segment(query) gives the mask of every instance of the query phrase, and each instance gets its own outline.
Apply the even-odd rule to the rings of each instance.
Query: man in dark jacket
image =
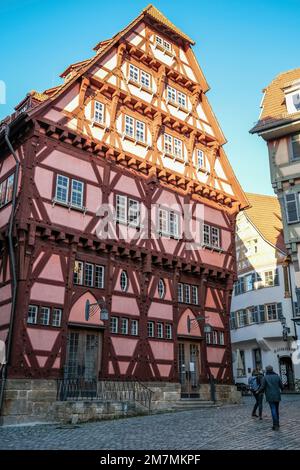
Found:
[[[273,425],[272,429],[277,431],[279,428],[279,404],[281,400],[281,391],[283,390],[283,386],[280,377],[273,370],[273,366],[266,366],[266,373],[263,379],[262,384],[259,391],[264,391],[265,393],[266,399],[270,406],[273,421]]]

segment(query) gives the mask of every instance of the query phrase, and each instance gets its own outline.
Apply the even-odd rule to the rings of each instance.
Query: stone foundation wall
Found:
[[[36,422],[54,422],[73,423],[130,416],[147,412],[147,410],[137,403],[95,400],[91,401],[56,401],[57,382],[53,380],[9,379],[6,383],[4,402],[0,423],[5,424],[12,424]],[[161,382],[143,383],[153,391],[151,406],[152,411],[172,410],[180,399],[181,387],[179,383]],[[241,395],[233,385],[216,385],[216,396],[217,402],[225,403],[240,403]],[[200,398],[204,400],[211,400],[210,384],[201,384],[200,389]]]
[[[294,382],[295,384],[295,392],[300,393],[300,379],[295,378]]]

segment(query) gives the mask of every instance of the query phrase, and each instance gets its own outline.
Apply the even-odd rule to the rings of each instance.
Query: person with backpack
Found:
[[[273,423],[273,427],[271,428],[275,431],[278,431],[280,426],[279,423],[279,406],[281,399],[281,392],[283,389],[283,385],[279,375],[274,372],[272,366],[266,366],[266,373],[263,379],[262,384],[259,390],[259,393],[264,392],[266,396],[266,399],[269,404],[271,411]]]
[[[248,383],[251,391],[255,399],[255,404],[252,411],[252,417],[259,417],[260,420],[262,420],[263,400],[263,391],[260,391],[263,381],[263,375],[260,371],[259,369],[254,369],[252,372],[252,376],[249,377]],[[259,411],[259,415],[256,414],[257,408]]]

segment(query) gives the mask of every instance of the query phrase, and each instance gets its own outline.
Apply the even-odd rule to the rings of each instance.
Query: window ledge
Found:
[[[110,127],[105,125],[104,121],[103,123],[97,122],[99,121],[92,120],[92,127],[98,127],[105,130],[106,131],[110,129]]]
[[[54,198],[53,200],[52,198],[52,207],[53,207],[57,204],[69,209],[69,212],[71,209],[74,210],[81,212],[85,214],[87,210],[88,209],[84,206],[80,206],[72,205],[71,203],[60,201]]]
[[[0,210],[8,206],[8,205],[12,203],[12,200],[5,202],[4,204],[0,206]]]
[[[202,246],[204,249],[208,249],[212,251],[216,251],[220,253],[222,253],[225,251],[220,247],[219,247],[203,243],[202,242]]]
[[[182,238],[178,235],[170,234],[171,233],[160,231],[155,232],[160,236],[170,238],[177,240],[179,240]]]
[[[186,107],[182,105],[177,102],[170,99],[167,99],[167,104],[169,104],[174,107],[178,109],[176,110],[181,110],[183,112],[188,114],[189,112],[189,111]]]
[[[181,163],[185,163],[184,159],[181,157],[179,157],[175,155],[174,155],[166,152],[162,155],[168,158],[170,158]]]
[[[145,142],[143,141],[138,140],[124,133],[122,135],[122,140],[128,140],[132,142],[136,145],[139,145],[144,147],[148,150],[151,149],[151,146]]]
[[[146,92],[147,92],[152,95],[154,94],[152,88],[142,84],[141,83],[134,80],[130,78],[127,80],[127,84],[131,84],[139,88],[140,92],[142,90]]]
[[[165,48],[161,45],[157,43],[155,45],[155,49],[159,49],[161,51],[165,54],[173,58],[174,58],[174,53]]]
[[[136,228],[138,230],[144,227],[143,224],[135,224],[131,222],[123,221],[116,218],[114,219],[117,224],[122,225],[133,228]]]

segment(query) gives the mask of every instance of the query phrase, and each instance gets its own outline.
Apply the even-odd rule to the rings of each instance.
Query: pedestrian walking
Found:
[[[274,372],[272,366],[266,366],[266,373],[262,381],[262,384],[258,392],[265,392],[266,399],[269,404],[271,412],[273,423],[273,427],[271,428],[275,431],[278,431],[280,426],[279,421],[279,406],[281,399],[281,391],[283,390],[283,386],[279,375]]]
[[[260,391],[263,381],[263,376],[262,372],[258,369],[253,369],[252,374],[249,378],[248,383],[251,391],[255,399],[255,403],[252,412],[252,417],[259,417],[260,420],[262,420],[263,400],[263,391]],[[259,415],[255,414],[258,408],[259,414]]]

